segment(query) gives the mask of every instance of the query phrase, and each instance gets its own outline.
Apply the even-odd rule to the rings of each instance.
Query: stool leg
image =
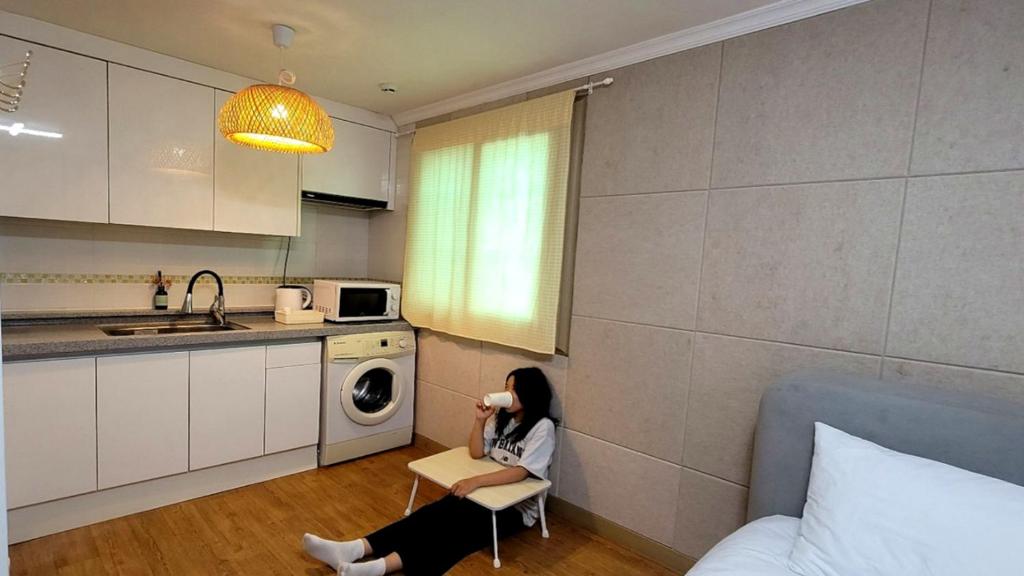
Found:
[[[498,535],[497,526],[496,511],[492,511],[492,531],[493,535],[494,557],[493,564],[494,568],[500,568],[501,564],[498,555]]]
[[[546,510],[545,512],[546,500],[544,493],[538,495],[538,503],[540,514],[542,533],[542,538],[549,538],[549,533],[546,524]]]
[[[404,513],[405,516],[409,516],[412,512],[412,508],[414,501],[415,496],[417,492],[418,486],[419,477],[420,476],[416,475],[414,481],[414,485],[413,485],[407,508]]]

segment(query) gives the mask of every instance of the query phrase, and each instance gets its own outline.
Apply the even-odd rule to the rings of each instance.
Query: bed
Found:
[[[787,565],[796,538],[808,488],[814,442],[814,423],[818,421],[893,450],[941,462],[1018,485],[1024,485],[1024,406],[985,396],[946,390],[925,384],[895,383],[831,374],[803,374],[787,378],[773,385],[762,397],[756,429],[747,515],[748,524],[721,541],[689,572],[689,576],[793,576]]]

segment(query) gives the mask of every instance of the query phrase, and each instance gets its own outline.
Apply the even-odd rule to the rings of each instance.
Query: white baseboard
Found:
[[[104,490],[15,509],[8,511],[9,540],[12,544],[71,529],[224,491],[316,468],[316,445],[206,469]]]

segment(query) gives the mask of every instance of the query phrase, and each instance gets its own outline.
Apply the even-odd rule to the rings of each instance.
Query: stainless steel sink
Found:
[[[126,325],[128,324],[102,325],[96,326],[109,336],[156,335],[167,334],[182,334],[245,330],[250,328],[230,321],[223,325],[206,322],[183,321],[181,322],[174,322]]]

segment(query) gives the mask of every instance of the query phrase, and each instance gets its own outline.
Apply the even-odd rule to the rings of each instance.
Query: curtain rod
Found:
[[[611,85],[615,80],[611,77],[605,77],[603,80],[595,82],[589,82],[573,90],[577,92],[583,91],[587,91],[588,96],[589,95],[593,94],[594,87],[595,88]]]
[[[595,88],[603,87],[611,85],[614,81],[614,77],[605,77],[604,79],[594,82],[589,82],[571,90],[577,92],[586,91],[588,95],[592,95]],[[394,137],[400,137],[415,133],[416,129],[414,129],[402,132],[396,133]]]

